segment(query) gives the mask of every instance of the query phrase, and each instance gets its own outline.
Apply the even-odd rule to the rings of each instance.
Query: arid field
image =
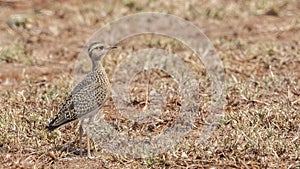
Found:
[[[195,0],[183,1],[151,1],[115,0],[111,1],[55,0],[47,1],[0,0],[0,168],[178,168],[300,168],[300,0],[261,0],[245,1],[223,0],[199,1]],[[79,141],[78,122],[70,123],[50,133],[46,128],[50,120],[59,110],[62,104],[74,86],[74,73],[78,64],[80,52],[87,52],[86,45],[94,33],[106,25],[122,17],[142,12],[159,12],[177,16],[197,26],[210,40],[221,60],[225,75],[226,89],[222,118],[218,120],[215,129],[209,132],[208,139],[198,144],[199,134],[208,123],[207,119],[212,105],[212,95],[211,82],[205,67],[194,51],[185,44],[169,37],[152,34],[143,34],[125,39],[117,43],[118,48],[110,52],[101,60],[111,82],[123,77],[114,76],[114,72],[132,53],[149,48],[163,49],[178,56],[191,70],[198,72],[196,76],[199,83],[197,104],[199,107],[190,132],[172,149],[146,158],[125,156],[117,153],[104,151],[103,145],[92,140],[92,158],[87,158],[87,150],[86,133],[83,138],[83,158],[79,154]],[[149,98],[154,89],[166,95],[161,115],[156,120],[144,122],[138,121],[134,123],[118,112],[114,100],[110,97],[101,110],[105,116],[104,120],[114,127],[116,132],[124,132],[134,137],[147,138],[158,135],[173,124],[184,103],[180,95],[178,82],[164,70],[142,70],[130,79],[128,90],[130,94],[129,103],[142,113],[154,103]]]

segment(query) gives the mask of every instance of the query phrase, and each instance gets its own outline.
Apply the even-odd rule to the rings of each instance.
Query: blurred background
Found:
[[[5,168],[31,168],[35,167],[56,168],[197,168],[205,167],[254,168],[299,168],[300,144],[299,138],[300,132],[300,52],[299,48],[300,30],[300,2],[296,0],[259,0],[247,1],[223,0],[199,1],[195,0],[185,1],[147,1],[121,0],[107,1],[59,0],[44,1],[0,0],[0,165]],[[129,159],[101,152],[98,158],[93,159],[79,158],[76,149],[78,145],[77,124],[69,125],[50,134],[44,128],[50,118],[58,111],[60,104],[71,90],[70,85],[76,60],[80,51],[92,34],[105,25],[121,17],[140,12],[160,12],[175,15],[193,23],[211,40],[223,62],[226,74],[227,92],[227,103],[224,117],[210,139],[201,146],[195,146],[190,142],[183,142],[176,151],[145,159]],[[163,48],[182,56],[184,61],[192,65],[196,62],[192,51],[179,42],[163,37],[146,35],[121,42],[118,49],[103,61],[105,68],[110,76],[120,61],[133,51],[147,47]],[[199,118],[196,125],[204,125],[202,115],[209,111],[208,98],[200,103]],[[143,86],[133,84],[132,93],[143,93]],[[143,97],[132,99],[135,104],[143,106]],[[146,74],[140,76],[132,83],[142,83]],[[157,72],[152,77],[158,78],[166,75]],[[176,98],[170,101],[169,107],[175,106]],[[109,102],[106,107],[106,112],[112,110]],[[199,69],[205,77],[205,69],[200,66]],[[199,93],[207,92],[204,87]]]

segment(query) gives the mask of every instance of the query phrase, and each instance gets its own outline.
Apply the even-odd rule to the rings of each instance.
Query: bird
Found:
[[[104,68],[101,63],[102,58],[112,49],[116,48],[116,46],[107,45],[100,42],[95,42],[90,44],[88,50],[88,54],[92,62],[92,69],[74,88],[63,103],[60,109],[56,115],[52,119],[49,124],[46,128],[50,131],[52,131],[64,125],[73,121],[80,121],[79,133],[80,137],[80,155],[82,158],[82,138],[83,132],[82,123],[83,119],[88,118],[91,120],[103,105],[108,98],[110,94],[111,86],[107,75]],[[89,137],[87,136],[88,157],[91,157],[89,141]]]

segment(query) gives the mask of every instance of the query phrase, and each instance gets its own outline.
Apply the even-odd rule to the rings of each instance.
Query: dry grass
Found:
[[[300,33],[300,5],[297,0],[291,1],[284,0],[276,1],[267,0],[245,1],[215,1],[203,2],[193,1],[187,2],[179,1],[159,2],[133,1],[129,0],[115,1],[114,5],[98,1],[87,3],[80,1],[73,1],[61,5],[57,2],[43,4],[38,1],[29,1],[25,3],[17,1],[0,0],[0,90],[0,168],[158,168],[300,168],[300,161],[300,51],[299,45]],[[127,158],[114,154],[102,152],[100,146],[98,151],[92,151],[100,158],[90,159],[79,157],[77,124],[73,123],[51,133],[45,130],[48,121],[59,109],[62,102],[69,92],[75,63],[78,53],[92,33],[106,24],[122,16],[141,11],[154,11],[167,12],[185,18],[201,28],[214,44],[225,66],[227,89],[225,115],[209,139],[201,144],[196,146],[197,133],[203,126],[203,119],[209,110],[209,82],[205,80],[206,71],[189,49],[177,41],[163,37],[148,35],[132,38],[120,43],[118,49],[105,58],[104,65],[111,79],[112,73],[127,55],[139,49],[150,47],[162,48],[175,53],[194,69],[201,72],[198,77],[202,85],[199,92],[202,98],[199,103],[200,107],[193,132],[180,143],[173,151],[164,153],[154,157],[142,159]],[[167,109],[177,109],[176,85],[165,73],[153,71],[150,77],[144,71],[131,82],[132,100],[137,108],[143,108],[147,102],[147,91],[144,83],[148,83],[152,86],[168,86],[162,89],[170,94]],[[109,120],[120,120],[118,125],[132,125],[118,118],[111,101],[104,106],[104,112],[109,116]],[[137,134],[146,127],[142,124],[136,127]],[[160,123],[155,126],[164,126],[168,123]]]

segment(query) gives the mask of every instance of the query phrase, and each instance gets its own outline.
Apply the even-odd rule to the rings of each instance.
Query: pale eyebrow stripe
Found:
[[[97,45],[93,45],[92,48],[90,48],[88,52],[90,52],[96,48],[104,45],[100,44],[95,44]]]

